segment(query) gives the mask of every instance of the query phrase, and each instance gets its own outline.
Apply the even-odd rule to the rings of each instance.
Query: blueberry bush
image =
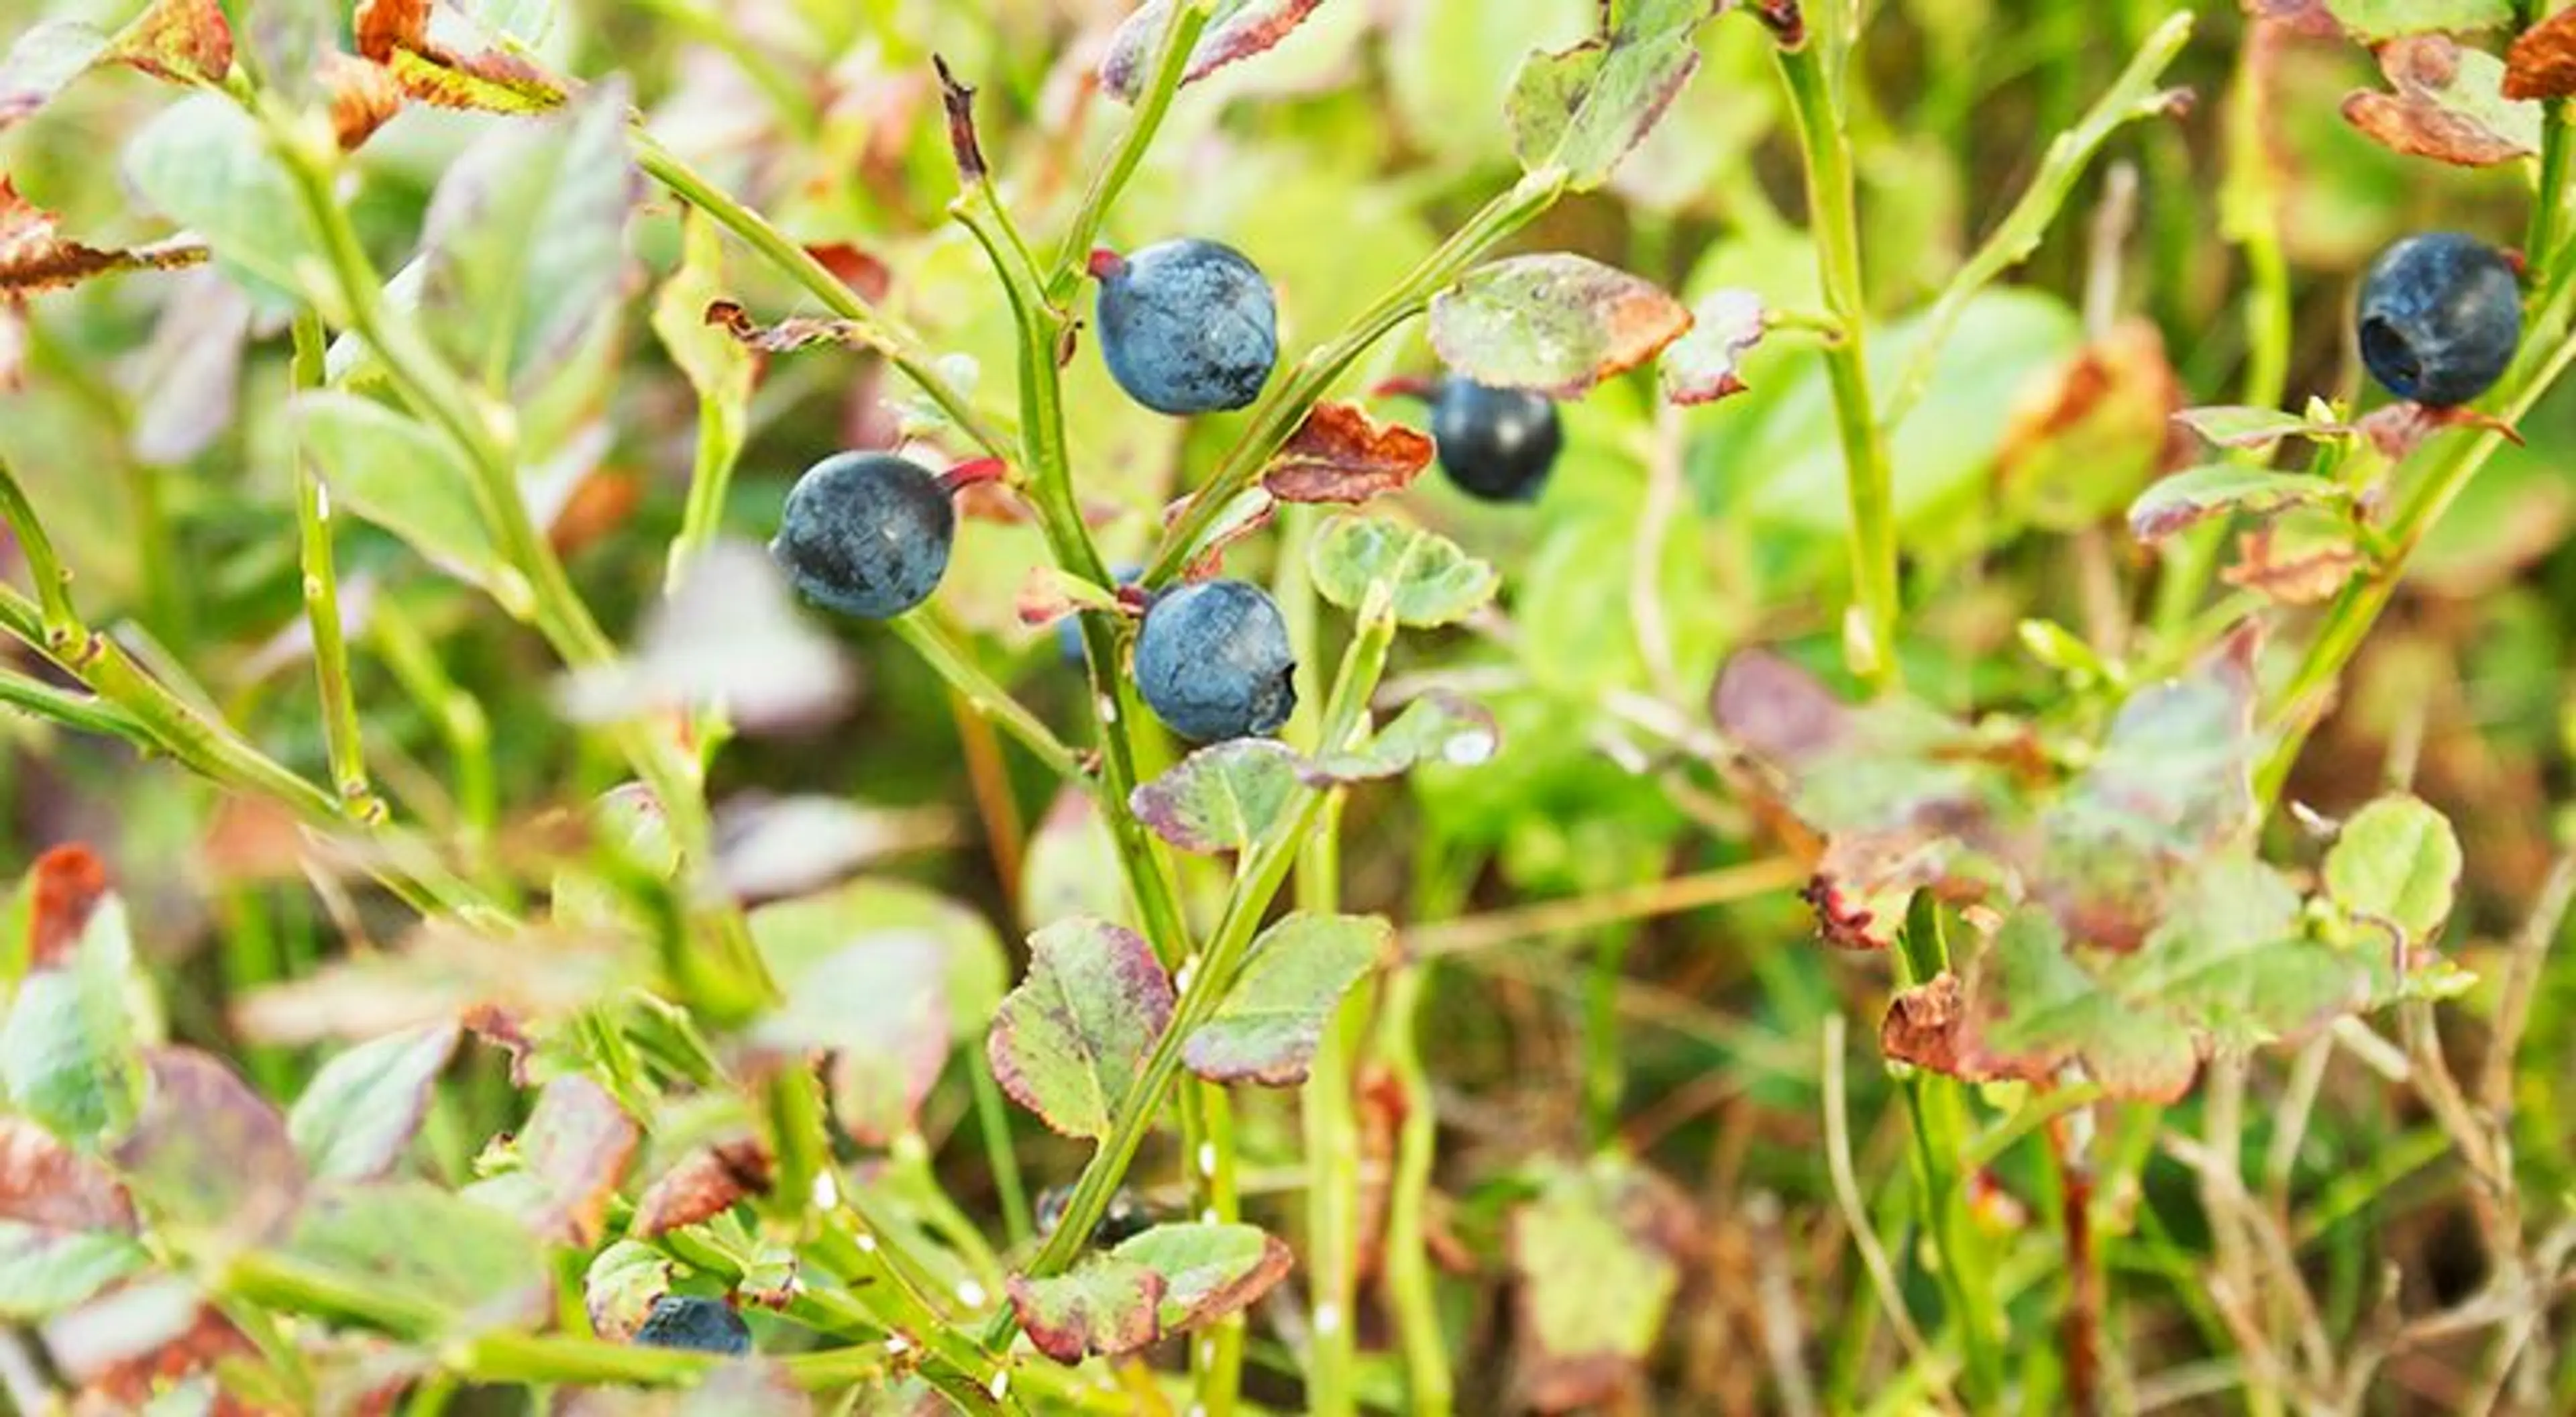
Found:
[[[33,1413],[897,1412],[2540,1413],[2576,1411],[2576,957],[2576,520],[2574,10],[2543,0],[862,0],[24,0],[0,22],[0,1131],[0,1405]]]

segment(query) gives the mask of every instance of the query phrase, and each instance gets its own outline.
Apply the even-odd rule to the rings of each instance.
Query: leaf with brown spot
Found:
[[[2289,545],[2282,545],[2284,527],[2266,524],[2239,536],[2239,561],[2221,571],[2223,581],[2261,595],[2277,604],[2299,606],[2321,604],[2339,594],[2365,562],[2347,527],[2336,525],[2316,535],[2298,537]]]
[[[101,62],[118,62],[173,83],[219,84],[231,70],[235,49],[231,30],[218,0],[157,0],[115,35],[99,56]]]
[[[1681,1283],[1683,1261],[1698,1248],[1696,1217],[1688,1199],[1666,1180],[1635,1162],[1606,1153],[1581,1166],[1553,1162],[1543,1168],[1537,1197],[1511,1214],[1508,1246],[1515,1283],[1515,1314],[1525,1363],[1518,1377],[1526,1404],[1547,1412],[1614,1406],[1642,1380],[1642,1364],[1656,1346]]]
[[[359,54],[384,66],[407,95],[431,106],[508,113],[542,112],[562,105],[572,90],[571,82],[546,70],[505,38],[489,34],[463,15],[427,0],[361,0],[355,13],[354,30]]]
[[[1687,406],[1710,403],[1748,390],[1739,372],[1743,358],[1761,343],[1767,329],[1767,313],[1758,292],[1731,289],[1718,291],[1701,301],[1694,310],[1691,330],[1664,352],[1659,369],[1664,396],[1673,404]]]
[[[2501,92],[2506,98],[2516,100],[2556,98],[2576,94],[2576,11],[2559,10],[2515,39],[2510,48]]]
[[[1580,397],[1601,381],[1643,363],[1683,336],[1691,327],[1693,315],[1669,294],[1643,279],[1575,254],[1553,253],[1511,257],[1477,268],[1431,300],[1428,329],[1433,347],[1452,370],[1490,387],[1525,389],[1565,400]]]
[[[75,843],[50,848],[36,859],[20,888],[25,904],[26,966],[37,969],[61,967],[86,927],[92,913],[110,889],[104,864],[87,846]]]
[[[22,296],[71,286],[107,274],[140,269],[174,269],[203,262],[209,253],[202,241],[180,238],[132,249],[114,250],[95,248],[62,238],[57,217],[22,199],[6,176],[0,176],[0,296]]]
[[[1315,11],[1323,0],[1215,0],[1209,20],[1192,47],[1181,82],[1194,83],[1225,66],[1264,52],[1281,42]],[[1103,92],[1122,103],[1133,103],[1149,75],[1144,71],[1172,9],[1172,0],[1147,0],[1116,29],[1100,71]]]
[[[1116,1357],[1151,1346],[1162,1334],[1158,1311],[1166,1284],[1163,1277],[1143,1265],[1097,1254],[1080,1262],[1069,1273],[1034,1279],[1016,1273],[1008,1277],[1005,1290],[1021,1325],[1040,1352],[1060,1363],[1075,1364],[1094,1353]]]
[[[1892,1000],[1881,1027],[1880,1044],[1884,1057],[1948,1075],[1959,1076],[1961,1069],[1962,1030],[1966,1017],[1961,981],[1946,970],[1926,983],[1902,990]]]
[[[766,1146],[756,1138],[742,1137],[701,1147],[684,1158],[645,1190],[636,1205],[628,1232],[637,1238],[652,1239],[676,1229],[708,1221],[746,1198],[768,1194],[774,1180],[774,1162]]]
[[[1435,452],[1431,438],[1407,426],[1377,423],[1365,410],[1347,403],[1318,404],[1264,473],[1263,486],[1283,502],[1360,504],[1379,496],[1403,490],[1427,467]]]
[[[2364,134],[2394,151],[2463,166],[2490,166],[2535,154],[2539,150],[2542,118],[2538,104],[2509,99],[2501,92],[2506,68],[2501,60],[2439,34],[2396,39],[2381,47],[2378,58],[2392,88],[2392,93],[2356,92],[2343,101],[2343,117]]]
[[[389,70],[376,62],[334,51],[323,59],[320,75],[338,145],[344,153],[360,147],[371,135],[399,113],[405,96],[400,84]]]
[[[2037,527],[2059,531],[2079,531],[2115,514],[2173,460],[2167,454],[2177,439],[2169,419],[2182,402],[2182,390],[2155,324],[2131,318],[2090,342],[2040,386],[2039,394],[2013,408],[1994,476],[2006,504]]]

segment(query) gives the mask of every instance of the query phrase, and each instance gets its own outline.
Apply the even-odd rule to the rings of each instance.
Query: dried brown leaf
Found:
[[[709,1220],[747,1197],[767,1194],[774,1180],[774,1162],[766,1146],[755,1138],[743,1137],[706,1146],[687,1155],[647,1188],[637,1202],[628,1231],[633,1238],[652,1239],[670,1231]]]
[[[2536,153],[2540,119],[2536,105],[2511,101],[2501,94],[2502,65],[2490,55],[2464,47],[2444,35],[2419,35],[2396,39],[2380,47],[2379,60],[2394,92],[2357,92],[2346,98],[2341,111],[2347,122],[2392,151],[2464,166],[2492,166]]]
[[[2240,561],[2221,572],[2224,582],[2259,594],[2284,605],[2315,605],[2331,599],[2343,589],[2365,558],[2348,540],[2325,542],[2291,551],[2279,546],[2275,528],[2265,524],[2243,534],[2239,540]]]
[[[1435,448],[1429,436],[1406,426],[1378,423],[1361,408],[1345,403],[1318,404],[1265,473],[1263,485],[1282,502],[1359,504],[1406,487],[1430,463]]]
[[[505,41],[482,32],[462,15],[427,0],[361,0],[355,13],[354,31],[360,55],[385,67],[406,95],[432,106],[509,113],[541,112],[561,106],[573,88],[570,81],[552,73]]]
[[[69,287],[102,275],[137,269],[174,269],[203,262],[209,254],[204,244],[192,239],[176,239],[127,250],[98,249],[62,238],[58,218],[23,199],[6,176],[0,176],[0,296],[14,297]]]
[[[2555,98],[2576,94],[2576,11],[2561,11],[2552,15],[2519,36],[2510,47],[2502,92],[2506,98],[2518,100]]]
[[[234,38],[218,0],[157,0],[112,38],[100,61],[121,63],[170,82],[212,84],[221,82],[233,66]]]

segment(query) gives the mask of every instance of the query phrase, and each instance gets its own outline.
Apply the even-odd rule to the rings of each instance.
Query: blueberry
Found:
[[[1490,388],[1456,375],[1443,380],[1433,400],[1432,432],[1442,468],[1454,484],[1475,498],[1502,503],[1536,500],[1563,445],[1562,431],[1554,404],[1542,395],[1518,390]]]
[[[1256,401],[1277,360],[1276,307],[1268,281],[1246,257],[1228,246],[1205,240],[1181,239],[1156,244],[1123,259],[1108,252],[1095,253],[1090,270],[1102,282],[1098,300],[1099,343],[1111,374],[1132,399],[1160,413],[1182,415],[1241,409]]]
[[[1093,1248],[1111,1248],[1142,1233],[1158,1222],[1155,1211],[1124,1186],[1116,1190],[1087,1241]],[[1035,1224],[1041,1238],[1051,1234],[1060,1224],[1073,1196],[1075,1187],[1067,1185],[1051,1188],[1041,1193],[1036,1201]]]
[[[673,1294],[660,1297],[632,1339],[636,1345],[738,1356],[749,1353],[752,1339],[747,1324],[726,1302],[714,1298]]]
[[[1266,591],[1242,581],[1215,580],[1177,588],[1156,599],[1143,618],[1135,655],[1135,673],[1142,696],[1158,717],[1175,732],[1197,741],[1212,742],[1271,733],[1285,723],[1295,705],[1294,662],[1283,617]]]
[[[1085,652],[1080,613],[1065,617],[1057,622],[1058,645],[1063,662],[1071,668],[1080,669],[1085,663]],[[1132,564],[1117,566],[1112,572],[1116,585],[1122,587],[1133,585],[1142,575],[1143,567]]]
[[[2466,403],[2492,386],[2510,364],[2521,338],[2521,293],[2514,269],[2497,250],[2466,235],[2438,231],[2405,238],[2388,247],[2371,265],[2360,292],[2358,332],[2362,359],[2374,378],[2396,395],[2438,408]]]
[[[842,452],[817,464],[801,477],[787,498],[782,528],[771,544],[772,556],[808,598],[835,611],[867,619],[889,619],[917,607],[936,590],[949,561],[956,519],[950,494],[937,476],[904,459],[881,453]]]

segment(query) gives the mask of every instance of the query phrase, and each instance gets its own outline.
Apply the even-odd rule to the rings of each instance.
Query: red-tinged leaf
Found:
[[[1592,190],[1607,182],[1621,161],[1648,135],[1698,69],[1700,58],[1693,36],[1700,24],[1729,5],[1718,0],[1603,0],[1597,35],[1567,50],[1532,54],[1516,73],[1506,106],[1516,154],[1526,172],[1560,172],[1574,191]]]
[[[1296,912],[1263,932],[1243,969],[1212,1016],[1184,1040],[1183,1061],[1199,1077],[1218,1083],[1251,1082],[1273,1088],[1304,1083],[1326,1027],[1351,987],[1393,955],[1393,927],[1381,918]]]
[[[209,253],[203,242],[181,238],[132,249],[100,249],[62,238],[57,218],[23,199],[6,176],[0,176],[0,296],[16,297],[69,287],[103,275],[142,269],[174,269],[203,262]]]
[[[1191,50],[1181,81],[1184,85],[1201,80],[1222,67],[1258,55],[1280,43],[1315,11],[1323,0],[1216,0],[1209,19]],[[1133,103],[1151,74],[1145,72],[1173,7],[1173,0],[1147,0],[1116,29],[1100,70],[1103,91],[1123,103]]]
[[[791,353],[824,343],[862,349],[872,347],[868,330],[854,321],[814,317],[793,317],[765,326],[753,319],[739,302],[719,299],[706,306],[705,323],[722,328],[747,347],[762,353]]]
[[[2295,606],[2319,605],[2339,594],[2366,560],[2353,541],[2348,528],[2339,528],[2327,534],[2300,538],[2295,544],[2285,544],[2284,527],[2265,524],[2245,533],[2239,537],[2239,560],[2221,571],[2223,582],[2261,595],[2277,604]]]
[[[27,967],[37,969],[61,967],[81,938],[95,909],[110,891],[106,867],[87,846],[75,843],[50,848],[35,860],[21,889],[27,901]]]
[[[1691,313],[1663,290],[1637,277],[1580,256],[1558,253],[1506,258],[1471,271],[1454,286],[1432,298],[1429,338],[1449,368],[1487,386],[1526,389],[1562,399],[1579,398],[1602,380],[1639,365],[1681,337],[1693,323]]]
[[[323,57],[319,78],[328,106],[338,146],[345,152],[355,150],[400,111],[406,95],[391,71],[376,62],[336,51]]]
[[[2321,6],[2349,37],[2371,45],[2411,36],[2478,31],[2507,24],[2514,18],[2513,0],[2306,0]]]
[[[2044,912],[2020,912],[2010,917],[1980,952],[1971,977],[1971,1039],[1961,1054],[1961,1075],[1972,1078],[2015,1078],[2047,1084],[2068,1064],[2079,1063],[2115,1097],[2170,1103],[2187,1093],[2198,1070],[2199,1049],[2187,1028],[2155,1009],[2138,1009],[2105,988],[2072,953],[2064,931]]]
[[[2219,463],[2177,472],[2150,485],[2128,508],[2127,519],[2132,535],[2152,546],[2207,518],[2235,514],[2270,516],[2297,506],[2345,500],[2351,489],[2331,480],[2307,474],[2279,472],[2235,463]]]
[[[438,1023],[372,1040],[333,1057],[314,1074],[288,1115],[288,1132],[314,1179],[371,1179],[390,1171],[410,1145],[425,1117],[437,1083],[462,1035],[455,1023]]]
[[[217,1232],[246,1241],[280,1231],[299,1206],[305,1184],[303,1163],[292,1142],[284,1117],[221,1059],[189,1048],[162,1048],[147,1054],[147,1088],[137,1122],[112,1155],[139,1207],[164,1228]]]
[[[845,242],[808,245],[807,252],[864,301],[872,305],[882,303],[892,290],[893,272],[885,261],[858,247]]]
[[[1252,487],[1239,494],[1214,521],[1192,550],[1182,579],[1193,582],[1212,578],[1222,573],[1225,553],[1231,546],[1269,526],[1276,519],[1278,502],[1265,488]],[[1167,531],[1193,499],[1184,498],[1167,505],[1163,519]]]
[[[674,1230],[708,1221],[746,1199],[768,1194],[774,1182],[774,1160],[765,1144],[755,1138],[743,1137],[702,1147],[685,1157],[644,1190],[636,1205],[628,1233],[649,1240]]]
[[[1379,424],[1358,406],[1340,403],[1318,404],[1264,474],[1263,485],[1282,502],[1358,504],[1406,488],[1429,464],[1436,450],[1428,435],[1401,425]]]
[[[95,64],[109,43],[108,35],[89,25],[71,21],[50,21],[35,25],[20,35],[0,64],[0,132],[43,108],[61,89]]]
[[[1696,1223],[1688,1201],[1669,1182],[1631,1161],[1606,1154],[1581,1167],[1557,1164],[1546,1168],[1537,1197],[1512,1213],[1509,1235],[1517,1324],[1527,1358],[1520,1374],[1523,1401],[1533,1409],[1556,1412],[1617,1405],[1642,1379],[1642,1365],[1661,1335],[1680,1281],[1682,1259],[1696,1248]]]
[[[173,1277],[151,1279],[121,1288],[44,1325],[45,1349],[64,1374],[83,1389],[79,1411],[143,1412],[155,1398],[192,1375],[206,1373],[227,1360],[249,1359],[256,1351],[248,1339],[188,1280]],[[218,1400],[217,1417],[244,1417],[257,1410],[230,1400]]]
[[[1880,1047],[1885,1058],[1957,1077],[1962,1071],[1963,1028],[1967,1018],[1961,982],[1957,976],[1945,970],[1928,982],[1905,989],[1893,997],[1880,1029]]]
[[[156,0],[111,39],[100,60],[124,64],[167,81],[196,84],[219,84],[232,69],[235,39],[218,0]]]
[[[0,1115],[0,1219],[49,1230],[133,1233],[137,1225],[133,1206],[121,1184],[95,1160],[77,1152],[28,1119]]]
[[[1159,1224],[1116,1245],[1110,1258],[1144,1267],[1162,1280],[1158,1322],[1164,1334],[1188,1332],[1247,1309],[1281,1281],[1293,1266],[1293,1256],[1285,1243],[1251,1225],[1208,1223]]]
[[[988,1056],[998,1081],[1011,1096],[1061,1135],[1106,1138],[1132,1089],[1145,1055],[1169,1024],[1174,1006],[1173,986],[1146,940],[1130,931],[1101,921],[1076,919],[1050,926],[1032,935],[1029,974],[997,1008],[988,1040]]]
[[[386,67],[408,96],[434,106],[508,113],[535,113],[561,106],[571,92],[571,82],[546,70],[505,38],[486,33],[459,13],[427,0],[361,0],[355,13],[354,30],[359,54]]]
[[[1272,740],[1247,738],[1202,747],[1131,794],[1130,809],[1147,828],[1180,850],[1203,854],[1240,853],[1265,836],[1286,814],[1297,795],[1301,758],[1292,750]]]
[[[518,1167],[468,1189],[467,1194],[512,1212],[538,1236],[554,1243],[585,1248],[596,1244],[604,1228],[607,1210],[642,1138],[640,1129],[613,1097],[585,1076],[567,1073],[546,1082],[526,1125],[512,1141]]]
[[[2506,98],[2516,100],[2548,99],[2576,94],[2576,12],[2562,10],[2549,16],[2516,38],[2508,52],[2506,73],[2501,90]]]
[[[1716,292],[1696,306],[1691,330],[1664,352],[1659,369],[1664,395],[1673,404],[1688,406],[1709,403],[1747,390],[1739,371],[1742,358],[1760,344],[1766,330],[1767,313],[1757,292],[1730,289]]]
[[[2355,430],[2352,424],[2316,420],[2283,410],[2238,406],[2209,406],[2183,409],[2173,415],[2174,421],[2217,448],[2248,450],[2268,449],[2286,438],[2303,438],[2318,442],[2348,438]]]
[[[2169,447],[2180,442],[2169,420],[2182,401],[2182,389],[2168,359],[2161,333],[2152,321],[2136,318],[2122,321],[2088,344],[2013,408],[1994,476],[2008,508],[2034,525],[2055,531],[2081,531],[2120,511],[2149,482],[2183,457],[2168,460]]]
[[[1135,1352],[1152,1345],[1162,1334],[1159,1313],[1165,1286],[1164,1277],[1139,1264],[1106,1256],[1091,1256],[1068,1273],[1038,1280],[1012,1274],[1005,1287],[1022,1327],[1038,1350],[1059,1363],[1074,1364],[1093,1354],[1114,1356]]]
[[[2494,433],[2521,447],[2525,442],[2517,429],[2499,417],[2465,406],[2433,407],[2413,402],[2401,402],[2381,407],[2364,416],[2356,425],[2383,457],[2393,463],[2402,462],[2434,434],[2460,427]]]
[[[2393,92],[2356,92],[2343,101],[2343,117],[2356,128],[2390,150],[2464,166],[2489,166],[2536,154],[2540,144],[2541,113],[2537,103],[2507,99],[2501,90],[2506,68],[2501,60],[2440,35],[2420,35],[2396,40],[2380,47],[2379,59]]]

